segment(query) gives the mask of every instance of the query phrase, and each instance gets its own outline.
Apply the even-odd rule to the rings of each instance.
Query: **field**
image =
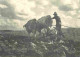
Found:
[[[58,57],[54,55],[53,55],[51,51],[50,53],[51,49],[52,48],[53,48],[51,44],[48,44],[49,41],[53,41],[50,39],[49,38],[49,37],[44,38],[46,37],[44,37],[37,40],[38,39],[32,39],[26,36],[29,34],[24,30],[20,31],[5,30],[0,30],[0,56],[5,57]],[[80,28],[63,28],[62,30],[65,37],[65,38],[62,39],[65,41],[65,42],[69,40],[71,43],[71,45],[73,45],[75,49],[76,50],[74,54],[76,54],[76,56],[75,57],[77,56],[78,57],[80,56]],[[43,47],[42,45],[44,45],[40,42],[42,42],[47,46],[48,50],[47,52]],[[68,55],[65,56],[67,57],[71,57],[75,55],[68,54]],[[37,44],[36,49],[32,46],[35,46],[36,43],[36,46]],[[43,52],[44,54],[44,56],[42,56],[43,54],[39,52]],[[48,56],[47,54],[45,56],[45,52],[46,53],[48,52]],[[52,37],[55,38],[55,37],[56,36]],[[32,44],[32,45],[29,44],[33,43]],[[35,51],[38,50],[37,52]],[[68,56],[69,55],[71,56]]]

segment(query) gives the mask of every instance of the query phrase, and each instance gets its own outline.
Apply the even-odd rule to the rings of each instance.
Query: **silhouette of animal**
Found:
[[[51,27],[52,23],[52,20],[50,15],[49,15],[42,17],[39,19],[38,20],[34,19],[28,21],[23,27],[25,27],[28,33],[32,33],[30,32],[36,33],[36,31],[41,32],[42,29],[44,28],[49,29],[47,28]]]

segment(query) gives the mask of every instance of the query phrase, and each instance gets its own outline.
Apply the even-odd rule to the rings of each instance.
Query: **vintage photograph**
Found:
[[[0,57],[80,57],[80,0],[0,0]]]

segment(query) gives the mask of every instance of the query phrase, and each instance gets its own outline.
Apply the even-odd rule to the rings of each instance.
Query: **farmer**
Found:
[[[51,19],[55,19],[56,20],[56,24],[57,36],[62,36],[61,35],[64,37],[61,30],[61,22],[60,18],[57,14],[55,11],[53,15],[55,16]],[[60,38],[61,37],[59,37],[59,38]]]

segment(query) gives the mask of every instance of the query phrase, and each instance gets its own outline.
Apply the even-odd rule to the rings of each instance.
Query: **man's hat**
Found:
[[[57,13],[55,11],[53,15],[57,15]]]

